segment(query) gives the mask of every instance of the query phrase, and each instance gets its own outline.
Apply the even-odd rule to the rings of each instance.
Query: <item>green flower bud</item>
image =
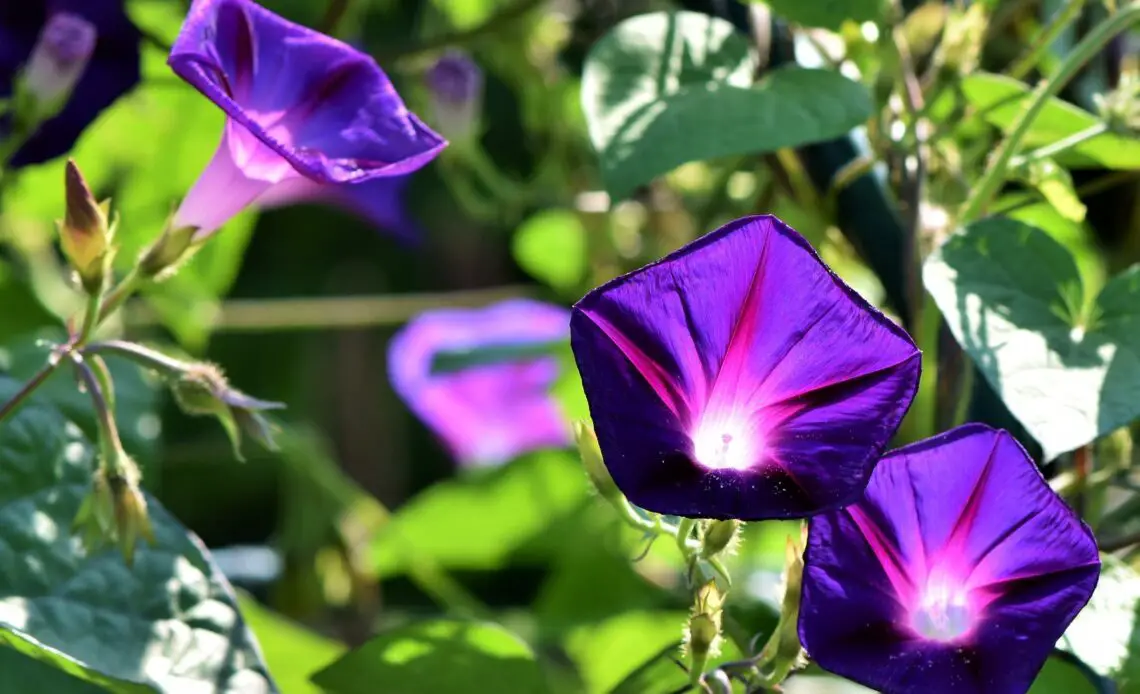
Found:
[[[213,364],[184,364],[184,369],[173,378],[172,389],[176,401],[183,411],[191,415],[207,415],[216,417],[226,430],[238,459],[242,461],[241,442],[243,432],[268,449],[275,449],[271,424],[262,413],[268,410],[283,409],[283,404],[253,398],[230,386],[222,372]]]
[[[162,233],[156,241],[143,252],[139,267],[140,273],[146,278],[160,281],[175,273],[179,266],[191,257],[198,247],[195,241],[196,227],[175,227],[169,219]]]
[[[728,520],[718,520],[710,521],[705,527],[702,537],[701,557],[708,559],[731,549],[738,537],[737,533],[741,525],[740,521],[733,519]]]
[[[64,221],[57,223],[62,251],[78,275],[85,290],[92,295],[102,292],[109,269],[112,254],[111,243],[114,233],[114,225],[109,222],[110,201],[98,204],[74,160],[68,160],[65,173],[66,206]]]
[[[697,591],[689,620],[685,632],[684,638],[692,664],[691,673],[694,683],[702,676],[708,659],[717,655],[719,651],[725,595],[719,589],[714,579],[710,580]]]
[[[90,552],[97,551],[109,542],[116,543],[127,565],[133,565],[134,553],[139,540],[143,539],[152,545],[156,543],[147,509],[147,504],[139,486],[139,474],[137,465],[120,450],[118,460],[111,464],[100,464],[93,477],[91,491],[81,504],[73,524],[73,529],[80,532],[83,543]]]

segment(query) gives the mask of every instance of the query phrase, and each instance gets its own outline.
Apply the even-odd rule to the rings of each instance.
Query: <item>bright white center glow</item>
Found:
[[[923,637],[938,641],[954,641],[970,630],[973,622],[973,615],[966,590],[960,588],[943,576],[932,575],[912,616],[912,627]]]
[[[695,461],[707,469],[718,470],[728,469],[735,470],[746,469],[756,462],[755,456],[758,448],[748,427],[741,426],[733,422],[717,418],[702,422],[693,438]]]

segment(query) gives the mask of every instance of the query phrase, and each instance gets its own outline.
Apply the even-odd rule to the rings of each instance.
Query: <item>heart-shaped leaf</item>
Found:
[[[80,679],[121,692],[183,691],[268,693],[277,691],[240,614],[231,588],[209,558],[204,546],[152,498],[147,498],[157,544],[138,548],[132,569],[113,548],[89,556],[69,530],[82,500],[90,490],[92,451],[79,428],[67,422],[59,412],[43,401],[32,401],[0,426],[0,643]],[[16,383],[0,377],[0,402],[15,394]],[[24,691],[50,691],[23,682]]]
[[[954,234],[925,264],[924,281],[955,336],[1014,415],[1041,444],[1047,460],[1077,448],[1134,420],[1140,413],[1140,265],[1111,279],[1096,298],[1082,281],[1075,262],[1067,250],[1040,229],[1009,219],[986,219]]]
[[[726,156],[763,153],[830,139],[844,134],[867,119],[873,109],[865,88],[833,71],[786,68],[771,71],[759,84],[752,84],[756,63],[747,40],[726,21],[695,12],[660,12],[636,16],[622,22],[590,49],[583,72],[582,101],[592,141],[600,156],[603,178],[612,197],[625,197],[637,187],[687,162]]]

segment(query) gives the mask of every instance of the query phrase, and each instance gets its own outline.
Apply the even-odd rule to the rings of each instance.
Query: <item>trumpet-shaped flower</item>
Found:
[[[534,449],[568,446],[571,438],[568,422],[550,392],[560,372],[557,358],[541,351],[550,343],[567,339],[569,315],[564,308],[519,298],[480,309],[441,309],[423,313],[409,323],[390,343],[388,361],[393,387],[415,413],[441,438],[462,465],[499,465]],[[492,356],[484,359],[475,358],[453,368],[441,368],[440,359],[447,355],[469,355],[481,352]]]
[[[12,96],[18,79],[23,79],[33,98],[51,102],[61,98],[65,103],[40,103],[50,109],[46,121],[35,124],[33,130],[12,155],[10,163],[14,168],[39,163],[59,156],[70,150],[81,133],[102,111],[137,84],[140,78],[140,34],[126,15],[123,0],[36,0],[29,2],[12,1],[0,3],[0,101]],[[12,123],[10,115],[0,120],[0,141],[10,134]]]
[[[1008,433],[973,423],[891,453],[876,467],[862,501],[811,519],[806,553],[799,631],[804,648],[820,666],[888,694],[1024,694],[1065,629],[1088,600],[1097,584],[1100,560],[1092,533],[1051,489],[1023,449]]]
[[[293,201],[321,201],[336,204],[384,226],[391,226],[391,178],[411,173],[432,160],[447,143],[408,110],[383,71],[369,56],[342,42],[287,21],[249,0],[195,0],[168,61],[175,72],[222,108],[228,117],[219,149],[174,216],[174,227],[197,227],[196,241],[206,237],[254,201],[277,205]]]
[[[905,332],[868,304],[826,268],[802,237],[773,216],[743,218],[712,232],[658,262],[591,290],[574,308],[571,323],[572,343],[604,459],[616,484],[634,504],[655,512],[692,517],[754,519],[800,517],[853,502],[863,490],[873,466],[914,398],[920,372],[920,353]]]

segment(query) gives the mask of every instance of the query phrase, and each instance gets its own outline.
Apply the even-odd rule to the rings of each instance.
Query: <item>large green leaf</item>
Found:
[[[236,605],[232,591],[199,542],[153,498],[147,498],[158,544],[140,548],[130,569],[114,549],[88,555],[69,530],[82,498],[89,492],[93,453],[79,430],[48,404],[34,400],[0,427],[0,643],[86,681],[98,683],[116,692],[195,691],[258,693],[276,691]],[[0,401],[12,395],[17,387],[13,381],[0,378]]]
[[[1055,651],[1048,659],[1032,685],[1028,694],[1114,694],[1118,691],[1111,681],[1100,676],[1074,656],[1065,652]],[[1126,692],[1132,690],[1120,687],[1119,692]]]
[[[398,574],[418,558],[430,559],[446,569],[492,570],[500,567],[528,547],[547,554],[551,551],[549,531],[588,500],[588,482],[576,459],[566,452],[545,452],[517,460],[502,468],[490,470],[475,470],[429,488],[398,511],[373,543],[374,555],[380,575]]]
[[[64,671],[14,649],[0,647],[0,690],[8,694],[38,694],[42,692],[53,694],[106,694],[107,689],[80,678],[68,674]]]
[[[878,0],[764,0],[776,14],[793,22],[807,26],[833,29],[839,29],[845,21],[865,22],[878,20],[884,4]]]
[[[315,675],[313,681],[332,694],[373,694],[379,691],[406,694],[439,694],[444,692],[491,691],[507,694],[540,694],[548,689],[544,674],[529,646],[515,635],[494,624],[445,620],[415,623],[383,633]]]
[[[1042,445],[1046,460],[1081,446],[1140,417],[1140,265],[1111,279],[1096,298],[1084,284],[1070,253],[1040,229],[1010,219],[987,219],[956,233],[926,261],[923,279],[957,339],[1013,413]]]
[[[600,155],[603,178],[611,195],[620,199],[640,186],[686,162],[726,156],[768,152],[834,138],[865,121],[871,115],[871,100],[863,87],[834,72],[788,68],[773,70],[758,84],[752,85],[756,63],[747,41],[727,21],[692,12],[659,12],[633,17],[619,24],[590,50],[583,73],[582,100],[592,142]]]
[[[1069,627],[1057,646],[1080,658],[1087,666],[1100,675],[1116,680],[1122,691],[1132,691],[1140,687],[1140,580],[1140,576],[1129,566],[1110,556],[1105,556],[1098,585],[1092,598]]]
[[[641,663],[659,655],[666,648],[672,656],[677,656],[676,641],[687,619],[685,611],[631,611],[617,614],[608,620],[574,629],[565,639],[565,649],[577,666],[585,685],[585,692],[602,694],[611,690],[631,674]],[[665,668],[671,675],[673,669],[680,670],[677,666],[667,663]]]
[[[986,73],[974,73],[962,81],[962,91],[968,101],[992,125],[1004,129],[1010,127],[1024,108],[1030,88],[1024,83],[1006,76]],[[1058,162],[1071,167],[1102,167],[1112,169],[1140,169],[1140,139],[1112,133],[1106,133],[1089,139],[1056,158]],[[1033,122],[1022,142],[1023,147],[1038,147],[1052,143],[1093,127],[1101,122],[1097,116],[1057,98],[1052,98]]]
[[[321,690],[309,681],[312,675],[341,656],[346,649],[338,642],[311,631],[268,609],[246,594],[238,593],[238,600],[241,611],[262,647],[265,659],[281,690],[287,694],[321,694]]]
[[[567,291],[577,289],[586,268],[587,258],[586,230],[576,212],[566,209],[548,209],[537,213],[523,222],[512,239],[512,250],[517,263],[527,272],[558,290]]]

